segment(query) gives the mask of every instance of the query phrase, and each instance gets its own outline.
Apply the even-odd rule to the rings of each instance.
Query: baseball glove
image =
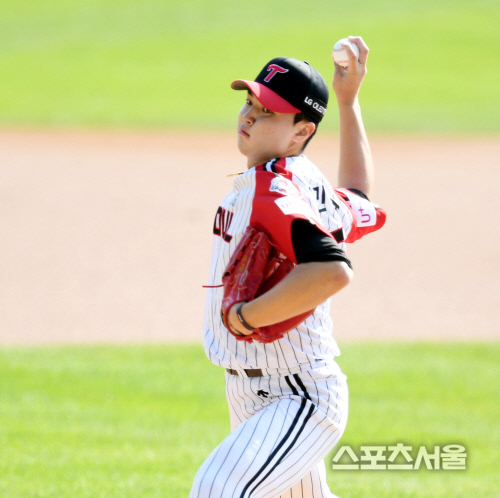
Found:
[[[281,338],[289,331],[296,327],[303,321],[312,314],[314,310],[309,311],[275,324],[255,329],[250,335],[238,335],[232,331],[227,321],[228,313],[232,306],[238,303],[255,299],[272,288],[288,274],[295,267],[294,263],[282,255],[273,245],[266,234],[258,231],[252,227],[247,227],[242,239],[236,248],[226,268],[222,278],[224,290],[221,313],[224,324],[230,333],[238,340],[250,343],[254,340],[263,343],[269,343]]]

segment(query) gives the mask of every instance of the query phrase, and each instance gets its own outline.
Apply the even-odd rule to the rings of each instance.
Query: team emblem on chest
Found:
[[[270,191],[280,193],[284,195],[289,195],[300,196],[301,194],[300,190],[294,183],[287,179],[281,176],[277,175],[271,182]]]

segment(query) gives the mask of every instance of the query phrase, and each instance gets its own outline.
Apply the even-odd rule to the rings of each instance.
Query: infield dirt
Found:
[[[244,158],[238,153],[234,135],[110,132],[1,131],[0,136],[0,198],[2,243],[0,247],[0,344],[37,343],[201,341],[204,291],[208,270],[214,212],[233,181],[227,175],[245,170]],[[403,138],[370,138],[376,166],[376,186],[373,200],[384,207],[389,215],[385,229],[347,248],[356,272],[353,283],[332,300],[336,337],[340,344],[356,340],[499,340],[498,292],[500,237],[496,215],[500,213],[499,172],[500,143],[499,139]],[[316,137],[306,153],[334,182],[338,151],[338,137]]]

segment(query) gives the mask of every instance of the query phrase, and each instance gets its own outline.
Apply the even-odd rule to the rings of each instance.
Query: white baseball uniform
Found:
[[[353,242],[365,234],[379,229],[385,223],[385,212],[360,194],[343,188],[334,189],[316,166],[303,155],[276,159],[250,169],[236,177],[232,189],[218,208],[214,224],[213,248],[204,323],[204,344],[206,353],[211,362],[226,369],[226,391],[230,412],[232,432],[209,456],[196,475],[190,498],[268,497],[306,498],[330,497],[323,458],[331,451],[344,431],[347,419],[347,387],[345,378],[333,358],[341,353],[332,335],[333,325],[330,316],[330,299],[318,306],[312,315],[281,339],[268,344],[239,341],[225,328],[220,315],[223,290],[220,286],[224,269],[248,225],[266,232],[284,255],[297,264],[296,245],[292,236],[292,225],[298,220],[307,220],[323,233],[336,240],[340,249],[334,259],[349,261],[344,254],[345,242]]]

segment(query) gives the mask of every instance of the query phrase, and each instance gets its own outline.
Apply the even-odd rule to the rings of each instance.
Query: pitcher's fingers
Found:
[[[369,51],[368,47],[361,36],[349,36],[348,39],[352,42],[356,44],[358,48],[360,53],[359,58],[358,60],[360,64],[365,65],[366,65],[367,60]]]
[[[343,43],[342,46],[344,49],[348,58],[348,63],[349,67],[356,68],[358,63],[358,57],[355,51],[349,43]]]

